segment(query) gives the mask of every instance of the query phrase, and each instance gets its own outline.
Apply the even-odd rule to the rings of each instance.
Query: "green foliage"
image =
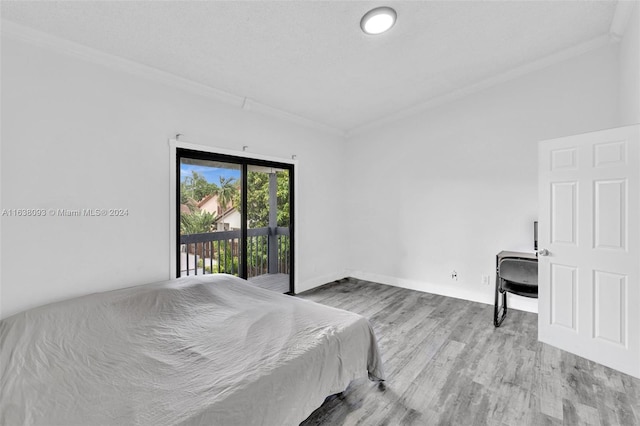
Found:
[[[233,202],[239,192],[239,184],[235,178],[225,178],[221,175],[219,178],[219,186],[216,186],[215,193],[218,197],[218,202],[224,212],[229,203]]]
[[[189,213],[182,213],[180,217],[180,229],[181,235],[186,235],[200,233],[210,232],[213,230],[213,226],[217,216],[215,213],[211,213],[204,211],[199,211],[193,210]]]
[[[248,190],[247,195],[248,215],[249,228],[255,228],[266,227],[269,223],[269,173],[249,171],[247,177]],[[288,172],[277,172],[277,226],[289,226],[290,222],[289,205],[289,179]],[[240,195],[238,192],[234,198],[234,204],[240,212]]]
[[[225,273],[235,275],[239,275],[239,261],[237,256],[234,256],[232,250],[230,246],[225,247],[221,244],[220,249],[216,254],[216,259],[220,267],[220,273]],[[218,269],[216,266],[214,273],[218,273]]]
[[[181,183],[181,203],[189,207],[190,213],[181,213],[181,235],[212,232],[217,215],[199,210],[196,206],[197,202],[206,196],[213,194],[218,196],[218,203],[224,210],[230,203],[240,211],[241,207],[239,183],[236,179],[220,177],[219,185],[208,183],[204,177],[194,171],[192,176]],[[247,176],[248,189],[247,194],[249,228],[255,228],[267,227],[269,223],[269,173],[250,171]],[[198,260],[198,268],[204,268],[207,273],[216,273],[220,272],[238,275],[239,269],[239,258],[233,255],[231,246],[225,247],[221,245],[219,251],[215,250],[213,271],[208,261]],[[277,186],[277,226],[286,227],[290,225],[289,174],[285,172],[276,172]],[[248,240],[247,266],[251,276],[261,270],[266,270],[268,262],[267,251],[267,237]],[[289,238],[279,240],[279,248],[281,253],[287,253],[289,249]]]
[[[247,264],[248,268],[253,269],[257,269],[261,268],[266,269],[268,264],[268,255],[267,257],[268,250],[267,246],[268,244],[268,240],[266,236],[259,237],[253,237],[248,239],[247,246]]]
[[[289,182],[289,172],[277,172],[277,226],[285,227],[290,225],[290,205]]]
[[[203,259],[198,259],[197,266],[198,271],[201,271],[203,267],[204,261]],[[212,270],[210,265],[207,261],[207,263],[204,267],[206,273],[212,273]],[[213,273],[217,273],[217,270],[214,264],[214,268]]]
[[[192,175],[185,178],[180,185],[180,199],[181,204],[193,205],[208,195],[215,194],[217,193],[219,188],[216,184],[207,182],[206,178],[202,175],[192,170]]]
[[[213,270],[211,267],[211,263],[209,259],[198,258],[197,267],[198,271],[202,271],[203,266],[206,273],[226,273],[238,276],[239,272],[239,261],[237,256],[234,256],[230,247],[225,248],[222,244],[220,247],[220,251],[214,255]],[[220,266],[218,272],[218,263]]]
[[[181,213],[180,222],[181,234],[185,235],[189,234],[210,232],[214,231],[214,223],[217,217],[217,213],[212,213],[204,211],[200,211],[197,206],[197,202],[210,195],[218,195],[218,204],[224,208],[234,199],[234,195],[238,193],[237,180],[233,178],[225,178],[220,175],[220,186],[207,182],[203,175],[193,171],[191,176],[187,177],[180,184],[180,203],[189,207],[190,213]]]

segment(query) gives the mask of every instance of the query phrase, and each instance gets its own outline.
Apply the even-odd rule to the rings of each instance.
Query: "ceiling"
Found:
[[[616,11],[616,1],[253,1],[58,1],[2,1],[1,11],[3,19],[161,70],[222,91],[344,131],[352,130],[530,63],[608,34]],[[369,36],[360,31],[359,22],[365,12],[379,5],[389,5],[397,10],[397,24],[386,34]]]

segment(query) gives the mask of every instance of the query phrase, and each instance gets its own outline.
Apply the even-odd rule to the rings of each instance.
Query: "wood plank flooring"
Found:
[[[640,425],[640,380],[547,345],[537,342],[537,315],[511,309],[502,327],[495,329],[492,324],[492,306],[353,279],[328,284],[297,296],[361,314],[370,319],[378,338],[387,377],[386,387],[364,379],[357,379],[341,394],[331,396],[301,425],[633,425]]]

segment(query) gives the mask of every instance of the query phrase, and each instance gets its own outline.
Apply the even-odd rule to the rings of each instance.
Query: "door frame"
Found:
[[[297,261],[298,243],[295,234],[297,230],[295,219],[298,215],[297,191],[298,169],[298,160],[294,158],[284,158],[233,150],[212,146],[196,144],[180,139],[173,138],[168,140],[169,148],[169,198],[170,202],[169,211],[170,232],[169,245],[170,249],[169,270],[169,280],[177,277],[178,270],[177,263],[177,249],[179,241],[177,223],[179,211],[177,175],[178,171],[177,162],[177,153],[178,149],[186,150],[219,156],[222,162],[225,157],[231,161],[237,160],[256,165],[274,166],[274,163],[290,166],[290,202],[293,206],[290,212],[290,234],[291,248],[290,294],[295,294],[298,286]],[[246,229],[243,228],[241,242],[243,249],[242,253],[246,253]],[[246,173],[243,174],[243,179],[246,179]],[[247,167],[243,166],[243,173]],[[243,267],[246,268],[245,261]],[[246,218],[245,213],[242,214]]]

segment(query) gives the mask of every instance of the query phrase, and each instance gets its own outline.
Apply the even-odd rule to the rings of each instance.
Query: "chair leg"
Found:
[[[494,316],[494,327],[500,327],[505,318],[507,314],[507,296],[506,291],[500,291],[499,280],[501,279],[496,275],[495,295]],[[502,306],[499,305],[500,295],[502,299]]]

